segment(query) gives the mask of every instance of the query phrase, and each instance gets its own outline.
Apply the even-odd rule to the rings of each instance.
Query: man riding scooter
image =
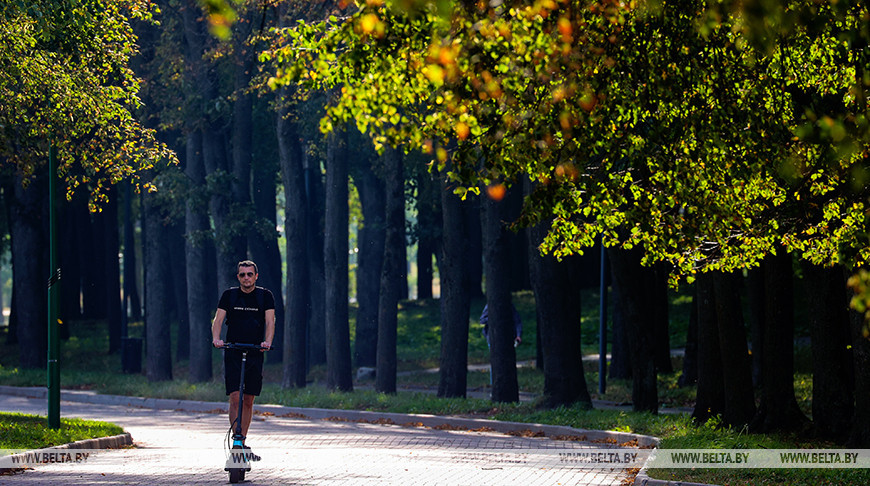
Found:
[[[275,305],[273,295],[270,290],[255,286],[258,276],[258,269],[254,261],[246,260],[237,264],[237,276],[240,286],[227,289],[221,296],[212,325],[213,346],[220,348],[226,343],[220,338],[222,325],[225,319],[227,324],[226,341],[232,343],[259,345],[260,348],[267,349],[271,347],[275,328]],[[246,437],[251,420],[254,400],[260,393],[262,388],[263,352],[255,352],[248,355],[244,374],[245,378],[241,426],[242,435]],[[231,426],[238,415],[242,352],[236,349],[225,349],[224,354],[226,394],[229,398],[229,418]],[[245,446],[252,460],[260,460],[259,456],[255,455]]]

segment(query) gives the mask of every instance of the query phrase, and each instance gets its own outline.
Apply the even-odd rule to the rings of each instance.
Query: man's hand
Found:
[[[212,342],[213,346],[216,348],[220,348],[224,346],[224,341],[219,338],[214,338]]]
[[[260,350],[261,352],[265,352],[265,351],[270,349],[272,345],[271,342],[263,341],[260,345],[261,349]]]

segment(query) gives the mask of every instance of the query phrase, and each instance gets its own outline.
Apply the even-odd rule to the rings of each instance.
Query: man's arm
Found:
[[[261,344],[261,347],[266,348],[271,348],[275,330],[275,309],[267,309],[265,312],[265,327],[264,340]]]
[[[212,334],[213,340],[212,342],[214,347],[221,347],[225,344],[220,338],[221,328],[224,320],[226,316],[226,310],[219,308],[216,311],[214,319],[212,325]]]

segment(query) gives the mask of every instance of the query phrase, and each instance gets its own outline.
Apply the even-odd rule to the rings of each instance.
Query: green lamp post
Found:
[[[55,199],[57,172],[57,150],[53,143],[49,150],[49,267],[52,272],[48,282],[48,333],[47,392],[48,402],[47,406],[48,418],[48,426],[53,429],[60,429],[60,380],[59,357],[60,351],[58,321],[58,304],[60,272],[57,259],[56,236],[56,216]]]

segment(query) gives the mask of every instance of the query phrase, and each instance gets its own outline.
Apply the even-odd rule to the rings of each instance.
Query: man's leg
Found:
[[[255,396],[246,394],[245,393],[242,411],[242,435],[247,436],[248,429],[250,425],[252,417],[252,413]],[[239,392],[234,390],[229,396],[229,421],[232,426],[238,418],[238,400]],[[235,427],[233,430],[235,434]]]
[[[235,391],[230,393],[229,398],[229,421],[233,429],[233,433],[235,433],[236,429],[234,425],[238,417],[238,400],[239,392]],[[243,425],[242,430],[242,434],[245,435],[245,429]],[[244,422],[244,414],[243,416],[242,425]]]
[[[248,430],[252,419],[253,403],[254,405],[255,396],[246,394],[244,395],[243,410],[243,414],[242,425],[243,435],[247,436]]]

